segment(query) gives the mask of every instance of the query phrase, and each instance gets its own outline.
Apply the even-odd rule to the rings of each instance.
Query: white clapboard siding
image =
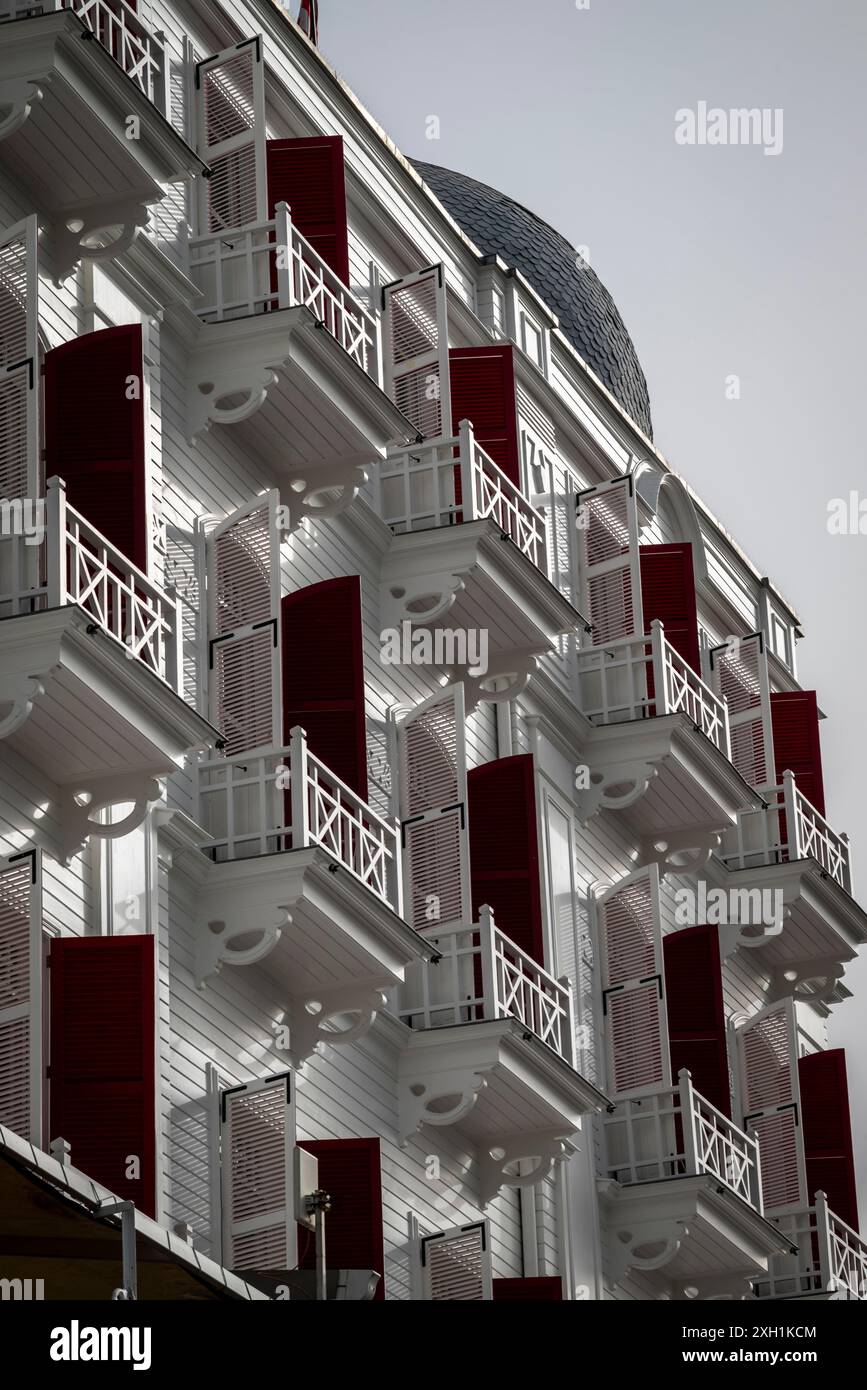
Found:
[[[0,234],[0,499],[35,498],[40,495],[39,421],[40,378],[38,344],[39,290],[38,266],[37,218],[32,214]]]
[[[225,1264],[232,1269],[289,1269],[295,1266],[295,1232],[292,1169],[295,1134],[293,1094],[294,1080],[290,1073],[273,1076],[224,1092],[221,1098],[221,1169],[223,1204],[223,1247]]]
[[[451,432],[451,418],[446,295],[444,266],[439,264],[406,276],[382,289],[384,377],[385,389],[423,438],[433,438]]]
[[[420,1258],[422,1270],[422,1286],[424,1299],[432,1301],[482,1301],[492,1299],[492,1282],[489,1233],[486,1221],[463,1226],[420,1238]]]
[[[0,859],[0,1123],[37,1146],[42,1143],[42,913],[40,859],[38,851]]]
[[[199,230],[203,236],[209,232],[243,227],[267,219],[267,195],[264,63],[260,36],[245,40],[197,64],[195,72],[197,152],[211,170],[209,179],[200,179]]]
[[[595,645],[641,634],[643,624],[639,554],[639,530],[637,506],[632,475],[627,475],[579,494],[578,538],[580,587],[578,606],[592,624],[591,640]]]
[[[467,773],[463,686],[459,683],[440,690],[405,717],[399,727],[400,810],[406,891],[406,909],[409,922],[418,929],[435,924],[444,925],[468,920],[470,900],[467,806]]]
[[[737,1034],[744,1130],[759,1141],[763,1199],[768,1211],[805,1206],[808,1200],[798,1073],[798,1034],[794,1002],[788,998],[776,1002],[761,1010],[739,1029]]]
[[[634,1095],[662,1089],[671,1083],[663,977],[659,874],[656,864],[629,875],[597,899],[597,913],[609,1091],[615,1095]]]
[[[760,632],[736,639],[710,650],[711,683],[716,693],[728,702],[731,745],[731,759],[741,776],[753,787],[765,787],[775,782],[769,675],[764,638]]]
[[[273,489],[236,510],[216,526],[208,538],[209,563],[208,572],[210,630],[211,716],[225,737],[229,755],[279,743],[281,730],[280,685],[280,632],[281,560],[278,521],[279,494]]]

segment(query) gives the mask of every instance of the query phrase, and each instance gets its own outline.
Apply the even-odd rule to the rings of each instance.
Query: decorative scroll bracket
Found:
[[[268,921],[260,922],[245,920],[230,927],[223,921],[211,920],[199,928],[194,957],[194,970],[197,990],[203,991],[208,980],[219,973],[224,965],[244,966],[257,964],[267,957],[277,944],[285,927],[292,922],[287,908],[275,907]],[[241,946],[233,946],[233,942],[251,939],[252,943]]]
[[[14,134],[28,119],[35,104],[43,99],[43,89],[36,83],[27,79],[18,79],[0,83],[0,110],[6,113],[0,120],[0,141]]]
[[[658,773],[658,760],[639,759],[632,762],[593,768],[589,772],[589,788],[579,787],[576,792],[576,805],[580,820],[584,823],[604,809],[623,810],[633,805],[645,795],[653,779]]]
[[[381,601],[381,614],[383,626],[400,630],[402,622],[407,621],[416,626],[424,626],[442,619],[451,609],[465,585],[464,580],[459,574],[447,573],[435,573],[404,581],[392,581],[383,587]]]
[[[352,459],[337,459],[332,462],[318,461],[288,474],[288,487],[281,487],[281,503],[288,512],[288,526],[283,528],[290,533],[298,529],[304,520],[315,522],[335,517],[347,511],[357,499],[359,492],[368,480],[365,464]]]
[[[773,1002],[790,996],[796,1001],[807,1001],[825,1004],[831,1002],[836,988],[844,974],[844,964],[835,958],[827,957],[778,965],[773,970],[768,990],[769,1001]],[[804,989],[811,985],[817,988]]]
[[[655,837],[649,837],[642,840],[639,861],[641,867],[657,862],[662,874],[696,872],[705,866],[721,844],[722,832],[720,827],[699,825],[684,828]]]
[[[64,209],[64,222],[56,222],[53,226],[56,258],[55,283],[60,286],[76,268],[82,259],[97,260],[111,260],[128,250],[140,230],[147,225],[149,217],[147,206],[138,199],[115,201],[77,209]],[[101,233],[114,232],[116,228],[116,234],[104,245],[91,243]]]
[[[317,1052],[322,1044],[330,1046],[344,1046],[355,1042],[369,1031],[379,1010],[385,1005],[386,1000],[382,987],[357,981],[348,985],[304,994],[293,998],[288,1013],[291,1038],[291,1050],[295,1066],[300,1069],[311,1055]],[[348,1026],[323,1027],[342,1015],[355,1016],[355,1022]]]
[[[10,737],[24,724],[31,713],[36,700],[45,693],[45,688],[38,676],[5,676],[0,682],[0,706],[8,705],[9,709],[0,722],[0,740]]]
[[[614,1284],[622,1283],[630,1270],[649,1273],[663,1269],[675,1258],[690,1231],[682,1220],[662,1222],[641,1224],[635,1228],[622,1228],[613,1230],[610,1244],[611,1256],[611,1277]]]
[[[69,864],[84,848],[90,835],[109,840],[120,838],[128,834],[143,823],[150,804],[161,799],[162,791],[159,782],[149,775],[120,775],[85,780],[61,787],[61,811],[65,862]],[[93,817],[111,807],[132,802],[132,810],[118,822],[103,822]]]
[[[564,1160],[571,1149],[562,1134],[555,1130],[542,1130],[534,1132],[503,1137],[488,1148],[480,1148],[480,1195],[483,1208],[495,1199],[503,1186],[522,1187],[536,1186],[550,1175],[556,1162]],[[533,1167],[525,1173],[513,1173],[506,1170],[523,1160],[533,1163]]]
[[[487,1081],[483,1071],[469,1067],[457,1067],[417,1081],[403,1081],[399,1090],[399,1108],[398,1131],[400,1148],[405,1148],[412,1137],[425,1124],[440,1127],[449,1126],[460,1122],[470,1113]]]
[[[480,704],[508,702],[522,693],[537,670],[540,656],[550,649],[546,647],[539,649],[523,648],[506,653],[483,674],[473,676],[465,667],[454,667],[449,670],[449,680],[462,682],[465,690],[465,706],[468,713]],[[490,689],[491,682],[509,681],[508,685],[500,689]]]

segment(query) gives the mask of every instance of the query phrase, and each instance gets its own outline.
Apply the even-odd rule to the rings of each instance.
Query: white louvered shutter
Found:
[[[608,1089],[612,1095],[633,1095],[660,1090],[671,1084],[667,1021],[664,990],[658,866],[652,865],[626,877],[597,900],[597,918],[601,960],[603,1013],[608,1071]]]
[[[580,587],[578,606],[592,624],[591,642],[597,645],[643,634],[639,547],[639,530],[637,506],[632,475],[627,475],[579,493],[578,536]]]
[[[198,153],[211,170],[210,178],[199,178],[199,234],[240,228],[268,219],[264,71],[261,36],[253,37],[196,65],[196,125]]]
[[[438,264],[383,287],[383,349],[385,390],[423,438],[435,438],[451,433],[451,414],[446,289],[443,265]]]
[[[789,998],[775,1002],[757,1013],[737,1034],[745,1131],[759,1141],[763,1199],[766,1210],[804,1207],[808,1201],[798,1070],[798,1037],[794,1001]]]
[[[416,929],[470,921],[471,907],[467,813],[467,778],[463,687],[460,683],[442,689],[407,715],[399,728],[400,803],[407,919]]]
[[[41,877],[38,851],[0,859],[0,1124],[37,1146],[42,1144],[42,987],[43,969],[42,944]]]
[[[290,1072],[223,1092],[221,1099],[221,1173],[223,1216],[223,1264],[230,1269],[289,1270],[297,1263],[293,1195],[294,1110]]]
[[[490,1301],[492,1297],[492,1281],[489,1232],[487,1222],[453,1228],[438,1234],[420,1238],[423,1299],[433,1301]]]
[[[728,701],[731,744],[731,760],[738,771],[751,786],[758,788],[772,785],[775,780],[771,707],[767,657],[763,634],[757,633],[715,648],[710,651],[711,681],[716,694]]]
[[[37,219],[33,214],[0,235],[0,499],[40,497],[39,405]]]
[[[281,744],[280,665],[280,533],[278,523],[279,494],[272,490],[256,498],[218,524],[209,537],[208,587],[209,591],[211,717],[224,736],[227,755]]]

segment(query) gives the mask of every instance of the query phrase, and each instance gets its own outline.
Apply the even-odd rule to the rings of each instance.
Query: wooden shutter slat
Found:
[[[643,635],[638,516],[632,475],[627,475],[579,493],[579,570],[581,581],[580,605],[592,624],[591,639],[594,646],[624,638]]]
[[[39,855],[36,851],[0,860],[0,1123],[39,1147],[42,1133],[42,972],[41,868]]]
[[[710,653],[711,681],[715,692],[728,703],[732,763],[750,785],[757,788],[770,786],[775,778],[771,718],[771,700],[766,651],[763,634],[755,633],[713,649]]]
[[[447,310],[444,268],[439,263],[383,287],[383,352],[385,389],[422,438],[436,438],[444,435],[451,422]]]
[[[40,377],[39,372],[38,323],[39,302],[37,218],[31,215],[2,234],[0,241],[0,499],[37,498],[42,492],[41,482],[39,420]]]
[[[671,1078],[664,994],[658,867],[653,864],[625,878],[599,898],[597,904],[600,937],[603,1009],[610,1091],[614,1094],[637,1094],[659,1090],[671,1085]]]
[[[490,1247],[487,1223],[482,1222],[460,1228],[454,1228],[432,1236],[421,1237],[420,1251],[425,1299],[432,1301],[484,1301],[492,1298]]]
[[[534,755],[522,754],[485,763],[469,771],[467,779],[470,851],[470,867],[473,921],[479,921],[479,909],[486,904],[493,909],[495,925],[540,965],[545,965],[537,827]]]
[[[737,1032],[741,1077],[741,1092],[744,1109],[744,1129],[759,1141],[764,1206],[769,1210],[806,1205],[807,1196],[797,1059],[797,1027],[792,999],[785,999],[774,1003],[761,1010]]]
[[[476,441],[518,488],[522,487],[517,417],[517,408],[513,348],[511,344],[449,349],[449,364],[452,434],[457,435],[461,419],[467,419],[472,423]]]
[[[295,1255],[292,1174],[292,1152],[294,1144],[294,1111],[289,1073],[267,1078],[224,1092],[221,1099],[221,1177],[223,1201],[224,1263],[231,1269],[284,1270],[293,1267]]]
[[[52,1137],[62,1137],[71,1144],[72,1164],[151,1217],[155,1215],[156,1187],[155,1023],[154,938],[145,934],[116,937],[53,939],[50,954],[50,1127]],[[127,1158],[133,1154],[140,1159],[140,1179],[126,1178]]]
[[[858,1210],[845,1049],[830,1049],[802,1056],[798,1063],[799,1083],[801,1096],[808,1197],[811,1203],[817,1191],[825,1191],[831,1210],[852,1228],[858,1230]]]
[[[326,1217],[326,1247],[328,1264],[331,1269],[370,1269],[381,1275],[374,1297],[377,1302],[385,1299],[383,1224],[380,1145],[378,1138],[312,1140],[299,1141],[299,1146],[316,1157],[319,1165],[319,1187],[331,1196],[331,1210]],[[305,1269],[315,1269],[315,1249],[312,1235],[299,1227],[302,1255],[298,1267]]]
[[[196,68],[196,128],[198,153],[210,169],[210,178],[199,178],[199,234],[241,228],[267,219],[267,181],[266,177],[264,67],[259,36],[242,42],[199,63]]]
[[[662,621],[667,640],[696,673],[700,673],[701,666],[699,648],[696,595],[691,542],[664,545],[640,546],[639,553],[643,623],[643,631],[649,634],[653,620]]]
[[[141,324],[129,324],[104,329],[76,338],[45,354],[45,449],[47,474],[65,479],[67,502],[142,571],[147,571],[149,542],[147,486],[145,472],[145,387]]]
[[[266,141],[266,153],[269,217],[273,217],[278,201],[289,205],[291,221],[322,259],[348,287],[350,277],[343,137],[339,136],[317,136],[308,138],[270,140]]]
[[[784,771],[789,770],[794,774],[798,789],[824,817],[825,804],[817,697],[816,691],[797,691],[771,692],[770,697],[776,779],[778,784],[782,783]]]
[[[436,693],[406,716],[399,727],[400,808],[408,922],[418,929],[468,921],[471,909],[467,815],[467,776],[463,686],[457,683]],[[439,911],[431,915],[431,900],[435,900]]]
[[[723,1114],[731,1116],[731,1102],[718,928],[707,924],[670,932],[663,940],[667,1024],[672,1078],[676,1078],[682,1068],[689,1069],[694,1087]]]
[[[289,743],[292,726],[301,726],[307,731],[309,750],[366,801],[368,797],[362,617],[360,577],[350,575],[310,585],[284,597],[281,604],[283,715],[284,742]]]

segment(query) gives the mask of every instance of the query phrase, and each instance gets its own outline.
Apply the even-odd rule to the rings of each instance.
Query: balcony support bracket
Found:
[[[224,965],[243,966],[257,964],[266,958],[276,946],[284,930],[292,921],[287,909],[276,908],[259,918],[241,912],[230,927],[225,920],[210,919],[199,925],[199,933],[195,950],[194,969],[197,989],[204,991],[208,980],[219,973]]]
[[[401,624],[406,621],[415,626],[425,626],[443,619],[454,605],[465,584],[464,578],[458,573],[441,572],[428,574],[398,582],[392,581],[384,586],[382,594],[382,612],[384,626],[401,630]]]
[[[8,706],[7,712],[0,722],[0,740],[11,736],[22,726],[31,714],[35,701],[45,693],[45,687],[40,677],[17,674],[0,675],[0,706]]]
[[[639,1223],[627,1229],[613,1229],[610,1245],[610,1273],[613,1284],[621,1284],[630,1271],[650,1273],[664,1268],[676,1257],[684,1241],[689,1235],[689,1228],[682,1220],[671,1220],[658,1222]]]
[[[188,433],[191,444],[214,424],[233,425],[249,419],[264,403],[270,390],[278,384],[280,375],[293,360],[293,333],[311,327],[314,321],[308,312],[294,309],[269,315],[255,315],[252,320],[254,332],[250,330],[251,318],[199,325],[196,341],[188,357]]]
[[[374,982],[355,981],[349,985],[302,994],[293,998],[288,1012],[291,1040],[291,1050],[295,1066],[300,1069],[311,1056],[321,1050],[319,1045],[342,1046],[356,1042],[368,1032],[386,999],[383,990],[392,981]],[[351,1023],[337,1022],[343,1015],[351,1019]]]
[[[556,1162],[565,1160],[573,1149],[558,1130],[541,1130],[534,1132],[504,1136],[488,1148],[480,1147],[480,1195],[483,1208],[495,1199],[504,1185],[521,1188],[535,1186],[550,1176]],[[506,1171],[522,1164],[522,1160],[527,1166],[527,1171]]]
[[[503,703],[513,700],[524,691],[539,665],[539,657],[551,650],[547,644],[536,648],[525,648],[502,654],[498,661],[493,662],[484,673],[474,675],[465,667],[453,667],[449,672],[450,681],[462,680],[465,691],[465,707],[468,712],[485,703]],[[494,682],[499,686],[503,682],[502,688],[490,688]]]
[[[646,793],[654,777],[658,776],[658,760],[639,759],[629,762],[588,768],[589,785],[585,788],[578,784],[576,799],[579,817],[583,824],[604,809],[615,811],[627,809],[641,799]]]
[[[162,791],[159,781],[147,774],[125,774],[86,779],[61,786],[60,797],[65,861],[68,865],[84,848],[90,836],[111,840],[127,835],[143,823],[151,803],[161,799]],[[132,809],[119,821],[105,822],[93,817],[114,806],[132,803]]]
[[[12,135],[22,127],[29,117],[35,104],[43,99],[42,87],[28,78],[8,80],[0,83],[0,110],[7,112],[0,123],[0,141]]]
[[[468,1116],[487,1083],[483,1070],[457,1064],[452,1068],[435,1073],[426,1073],[423,1082],[420,1078],[414,1081],[402,1079],[399,1094],[399,1115],[398,1130],[400,1147],[404,1148],[424,1124],[440,1127],[458,1124]]]
[[[63,210],[63,221],[56,221],[53,226],[55,250],[55,283],[59,286],[74,272],[82,259],[97,260],[111,260],[127,251],[140,230],[147,225],[149,217],[148,207],[139,199],[135,197]],[[103,244],[94,241],[101,234],[107,238]]]
[[[791,997],[796,1001],[808,1001],[812,1003],[827,1003],[831,1001],[844,974],[844,963],[837,959],[827,957],[807,960],[776,966],[773,971],[768,990],[769,1001],[773,1002],[786,997]]]
[[[662,874],[696,872],[709,862],[712,855],[720,846],[723,831],[719,826],[697,825],[678,829],[659,837],[648,837],[642,840],[639,863],[642,867],[656,862]]]

